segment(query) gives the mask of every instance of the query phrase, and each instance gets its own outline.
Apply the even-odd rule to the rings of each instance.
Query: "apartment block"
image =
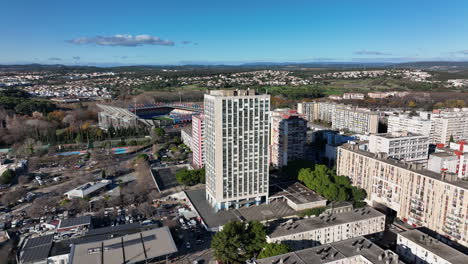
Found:
[[[332,116],[332,128],[339,130],[348,130],[348,131],[362,134],[371,133],[378,133],[379,116],[374,112],[367,110],[359,109],[351,106],[341,105],[337,105],[334,112]]]
[[[433,111],[432,113],[426,112],[421,112],[419,116],[410,116],[406,114],[391,116],[388,117],[388,132],[393,132],[405,130],[412,133],[424,135],[430,137],[430,143],[437,143],[448,144],[452,138],[455,141],[463,140],[468,138],[468,109],[462,108],[464,109],[449,109]]]
[[[267,243],[273,243],[282,242],[286,243],[295,249],[305,248],[339,241],[361,236],[382,232],[385,228],[385,215],[370,207],[359,208],[348,212],[329,215],[324,213],[321,216],[298,220],[290,220],[270,225],[267,237]]]
[[[191,149],[192,147],[192,127],[188,126],[181,129],[181,139],[183,143]]]
[[[332,117],[336,107],[338,104],[330,102],[301,102],[303,103],[298,103],[297,107],[298,109],[298,113],[304,115],[307,121],[311,122],[320,120],[324,122],[331,123],[332,121]]]
[[[258,95],[252,90],[215,90],[204,96],[205,121],[204,119],[205,137],[206,197],[210,204],[217,210],[254,204],[259,204],[263,201],[268,201],[269,172],[270,106],[270,95]]]
[[[382,249],[371,241],[363,237],[357,237],[351,239],[299,250],[277,256],[255,260],[254,264],[338,264],[380,264],[384,263],[389,264],[400,264],[398,255],[391,251]]]
[[[401,160],[410,161],[425,160],[428,158],[429,144],[429,137],[410,133],[406,131],[399,131],[390,133],[376,134],[370,135],[369,140],[369,151],[373,153],[384,153],[390,157]]]
[[[191,142],[192,158],[192,163],[193,167],[198,169],[204,167],[205,160],[204,147],[204,114],[200,114],[192,117],[192,138]]]
[[[397,244],[396,251],[402,261],[406,263],[425,264],[425,263],[438,264],[457,264],[468,263],[468,255],[465,254],[448,245],[443,243],[436,239],[431,237],[416,229],[405,231],[397,234]]]
[[[348,100],[361,100],[365,99],[365,95],[362,93],[344,93],[342,96],[343,99]]]
[[[375,205],[383,206],[394,211],[397,217],[414,226],[424,226],[448,238],[456,241],[464,245],[468,245],[468,223],[466,219],[468,212],[468,182],[458,179],[457,175],[449,173],[436,173],[422,168],[421,164],[408,163],[387,158],[360,149],[359,144],[346,144],[338,147],[337,168],[337,174],[349,177],[354,185],[366,190],[368,195],[367,199]]]
[[[291,161],[304,158],[306,140],[307,126],[307,121],[294,110],[284,109],[278,109],[273,111],[272,110],[271,119],[271,162],[272,166],[279,168],[287,165],[289,161]]]
[[[468,156],[468,148],[465,148],[466,142],[464,141],[456,142],[450,142],[448,146],[444,146],[443,144],[438,144],[436,149],[434,153],[429,156],[428,165],[428,169],[435,172],[440,173],[447,172],[456,174],[460,178],[465,178],[468,176],[467,172]]]
[[[390,133],[402,131],[407,131],[411,133],[417,134],[430,137],[431,133],[431,122],[428,117],[424,118],[423,116],[396,115],[395,115],[388,116],[388,123],[387,132]]]
[[[437,143],[441,143],[448,144],[452,138],[455,141],[463,140],[468,138],[468,111],[445,111],[431,117],[432,125],[431,130],[432,142]]]

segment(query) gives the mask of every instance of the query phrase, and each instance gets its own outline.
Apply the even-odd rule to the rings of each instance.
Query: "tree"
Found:
[[[191,170],[185,169],[181,170],[176,173],[176,179],[179,184],[182,184],[187,186],[191,186],[195,185],[199,183],[204,183],[205,181],[205,169],[203,168],[201,169],[195,170]]]
[[[78,133],[75,139],[75,142],[78,143],[82,143],[83,141],[83,136],[80,134],[82,133]]]
[[[266,231],[264,226],[260,222],[254,221],[246,223],[244,222],[232,221],[223,226],[223,230],[215,234],[211,243],[211,247],[213,248],[216,259],[225,263],[230,263],[234,264],[243,263],[255,256],[262,250],[266,242]]]
[[[137,159],[143,160],[146,161],[149,159],[148,155],[144,153],[141,153],[137,155],[136,158]]]
[[[450,135],[449,142],[455,142],[453,135]]]
[[[14,171],[10,169],[7,169],[7,170],[3,172],[0,178],[0,183],[3,184],[10,184],[12,180],[13,180],[16,175]]]
[[[417,104],[413,101],[409,101],[408,106],[409,107],[413,108],[417,106]]]
[[[300,169],[298,179],[304,183],[309,188],[315,191],[329,200],[334,201],[347,201],[351,200],[355,202],[364,200],[367,195],[365,190],[352,186],[348,177],[336,175],[334,171],[328,168],[324,165],[317,165],[312,169],[310,168]]]
[[[282,243],[268,243],[263,250],[259,254],[257,259],[261,259],[275,256],[285,254],[291,252],[291,248],[287,245]]]
[[[154,128],[153,133],[154,131],[154,137],[158,142],[164,137],[166,133],[164,129],[157,127],[159,128]]]
[[[353,186],[351,189],[352,193],[352,197],[354,201],[362,201],[366,199],[367,195],[366,191],[364,189],[356,187]]]
[[[27,190],[21,187],[6,193],[1,197],[1,201],[4,205],[8,205],[13,203],[17,201],[23,197],[27,192]]]

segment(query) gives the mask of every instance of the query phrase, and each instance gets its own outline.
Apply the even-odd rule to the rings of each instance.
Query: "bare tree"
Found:
[[[17,188],[12,190],[2,195],[1,200],[4,205],[8,205],[13,203],[17,201],[23,197],[27,192],[27,190],[23,188]]]
[[[153,216],[155,212],[155,209],[151,204],[147,203],[143,203],[138,206],[138,210],[144,217],[148,218]]]

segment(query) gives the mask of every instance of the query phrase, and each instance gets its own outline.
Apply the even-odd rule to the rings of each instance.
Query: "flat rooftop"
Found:
[[[104,264],[125,263],[137,263],[168,255],[178,251],[168,227],[163,227],[115,238],[109,239],[104,241],[79,244],[73,246],[70,255],[71,263],[77,264],[100,263]]]
[[[390,139],[399,139],[403,140],[413,138],[428,138],[428,136],[420,135],[422,134],[417,134],[405,131],[398,131],[390,133],[385,133],[375,134],[376,137],[380,137]]]
[[[54,234],[49,234],[51,235],[46,235],[34,238],[31,238],[27,240],[25,245],[22,250],[20,257],[21,263],[34,263],[46,260],[52,247],[53,240]]]
[[[412,229],[414,230],[410,230],[398,233],[400,235],[404,237],[429,251],[438,256],[454,264],[468,264],[468,255],[465,254],[441,242],[436,239],[431,237],[416,229]]]
[[[60,220],[60,225],[59,223],[58,229],[66,228],[71,227],[79,226],[84,225],[90,225],[91,223],[91,216],[81,216],[79,217],[71,218]]]
[[[188,198],[203,221],[209,228],[216,228],[222,226],[227,223],[233,221],[253,221],[251,220],[264,221],[295,215],[296,211],[289,207],[286,202],[280,201],[267,204],[262,204],[258,206],[243,207],[238,209],[224,210],[216,212],[206,199],[205,189],[200,189],[196,190],[191,190],[185,191]]]
[[[393,252],[384,250],[362,236],[350,239],[341,241],[292,252],[285,254],[263,259],[256,260],[256,264],[310,264],[335,263],[341,260],[353,257],[360,256],[371,263],[389,263],[394,264],[398,263],[398,256]]]
[[[270,186],[270,200],[276,198],[280,197],[284,197],[290,200],[296,204],[303,204],[313,202],[327,200],[322,197],[302,184],[297,182],[296,182],[292,184],[274,184]]]
[[[359,221],[383,216],[385,215],[376,210],[371,207],[365,207],[363,208],[355,209],[349,212],[340,213],[336,214],[329,215],[324,215],[317,217],[313,217],[306,219],[295,220],[293,223],[283,220],[275,223],[271,223],[268,229],[269,237],[271,238],[275,238],[306,232],[313,230]]]

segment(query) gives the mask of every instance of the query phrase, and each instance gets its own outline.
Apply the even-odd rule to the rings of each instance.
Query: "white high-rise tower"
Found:
[[[218,210],[234,207],[247,206],[260,203],[268,200],[269,172],[269,129],[270,95],[257,95],[254,90],[215,90],[204,96],[205,124],[205,158],[206,180],[206,191],[207,199],[214,208]]]

